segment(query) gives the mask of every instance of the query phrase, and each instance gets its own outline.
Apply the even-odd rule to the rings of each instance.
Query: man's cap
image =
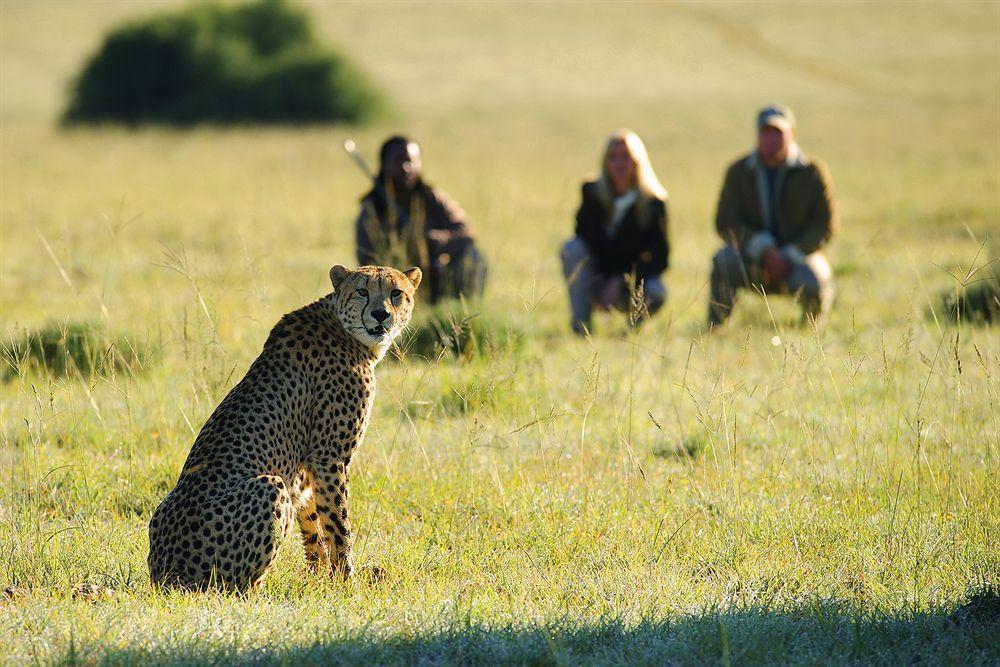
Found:
[[[760,110],[757,116],[757,124],[758,130],[768,127],[775,127],[786,131],[795,129],[796,125],[795,117],[791,109],[784,105],[780,104],[771,104]]]

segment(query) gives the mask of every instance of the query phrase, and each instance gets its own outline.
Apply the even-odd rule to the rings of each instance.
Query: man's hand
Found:
[[[762,256],[763,278],[764,288],[778,289],[785,284],[791,272],[791,262],[782,255],[776,247],[773,246],[766,249]]]
[[[597,308],[600,310],[610,310],[619,299],[622,290],[624,286],[624,279],[620,276],[614,276],[608,280],[601,292],[597,300]]]

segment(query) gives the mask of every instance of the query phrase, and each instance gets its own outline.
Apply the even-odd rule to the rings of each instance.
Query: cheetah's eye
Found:
[[[368,292],[366,289],[360,288],[362,289],[357,289],[357,293],[361,296],[365,298],[369,297],[368,296]]]
[[[401,296],[402,292],[401,290],[397,289],[393,289],[391,292],[391,297],[393,298],[397,298]]]

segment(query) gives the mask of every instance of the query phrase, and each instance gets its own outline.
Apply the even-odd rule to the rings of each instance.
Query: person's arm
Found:
[[[716,219],[716,228],[719,235],[724,241],[737,247],[745,257],[756,263],[760,262],[765,249],[776,246],[776,241],[771,233],[751,226],[744,218],[740,210],[738,190],[738,170],[747,168],[742,160],[730,167],[726,174],[718,205]]]
[[[658,275],[667,269],[669,262],[668,217],[667,202],[655,200],[650,202],[647,214],[650,218],[644,236],[643,250],[636,264],[636,274],[640,279]]]
[[[797,263],[803,262],[807,256],[823,247],[829,240],[837,228],[836,206],[833,197],[831,180],[827,168],[821,162],[814,162],[816,182],[807,222],[804,226],[803,232],[792,242],[782,247],[782,253],[790,260]]]
[[[473,239],[464,210],[444,192],[435,188],[430,190],[429,195],[426,199],[428,208],[425,220],[425,235],[431,246],[434,253],[447,253],[453,255],[461,254],[467,246],[472,244]]]
[[[576,215],[576,221],[575,234],[586,243],[593,256],[601,250],[600,229],[603,224],[606,213],[602,203],[590,192],[591,184],[585,183],[581,189],[581,203]]]
[[[374,241],[382,236],[377,215],[370,200],[364,199],[355,223],[356,245],[356,252],[359,265],[374,265],[378,263],[378,253]]]

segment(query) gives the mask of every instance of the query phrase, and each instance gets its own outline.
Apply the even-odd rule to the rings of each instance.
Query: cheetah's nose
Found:
[[[372,311],[371,310],[371,315],[375,318],[378,323],[382,324],[389,317],[389,313],[382,309],[377,309]]]

